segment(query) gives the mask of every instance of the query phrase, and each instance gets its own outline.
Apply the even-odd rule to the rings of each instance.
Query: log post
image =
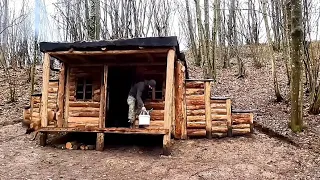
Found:
[[[41,127],[47,127],[48,123],[48,90],[49,86],[50,70],[50,55],[47,53],[45,53],[43,61],[43,74],[42,79],[43,77],[42,91],[42,95],[41,112]]]
[[[104,65],[104,70],[102,74],[103,77],[102,78],[100,93],[100,102],[99,119],[99,128],[105,128],[106,107],[107,89],[108,68],[108,66]],[[97,133],[96,150],[103,151],[104,147],[104,133]]]
[[[185,89],[185,68],[183,64],[179,61],[175,64],[177,64],[175,74],[175,83],[177,87],[175,89],[175,137],[177,139],[186,139],[186,134],[187,136],[186,129],[186,118]]]
[[[57,126],[59,127],[63,127],[64,122],[63,121],[64,98],[65,88],[65,64],[63,63],[62,62],[59,77],[58,97],[58,105],[57,122]]]
[[[211,104],[210,100],[211,94],[211,88],[210,81],[203,82],[205,83],[205,112],[206,128],[206,134],[207,138],[211,139],[212,137],[212,126],[211,109]]]
[[[65,100],[64,109],[65,107],[64,114],[64,127],[67,127],[68,126],[69,110],[69,106],[70,90],[70,67],[68,66],[65,67],[66,73],[65,71],[66,75],[66,79],[65,94]]]
[[[165,100],[165,105],[164,124],[164,128],[167,129],[168,129],[168,134],[164,135],[163,140],[163,147],[164,155],[168,155],[170,153],[169,148],[170,148],[171,134],[171,124],[173,116],[172,113],[174,112],[172,111],[173,105],[173,100],[174,102],[173,95],[174,73],[174,69],[175,51],[172,49],[171,48],[168,52],[167,57],[166,81]]]
[[[232,116],[231,112],[232,114],[231,109],[231,99],[227,99],[226,102],[227,117],[227,121],[228,133],[227,133],[230,138],[232,135]]]
[[[46,144],[47,136],[47,132],[40,132],[40,137],[39,135],[40,139],[40,146],[46,146],[47,142]]]

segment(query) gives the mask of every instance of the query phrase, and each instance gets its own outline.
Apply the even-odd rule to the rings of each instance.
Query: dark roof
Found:
[[[92,41],[88,42],[84,41],[72,42],[40,42],[40,51],[43,52],[69,51],[71,49],[78,51],[98,51],[104,48],[111,50],[131,50],[143,48],[160,48],[173,47],[175,48],[178,59],[184,62],[186,69],[186,78],[188,78],[187,64],[185,60],[185,55],[180,52],[179,45],[178,41],[176,36],[170,36],[168,37],[152,37],[140,38],[124,39],[110,40]]]

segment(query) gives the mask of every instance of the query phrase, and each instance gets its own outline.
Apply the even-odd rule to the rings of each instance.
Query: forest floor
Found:
[[[291,133],[287,125],[289,119],[290,107],[287,101],[276,103],[275,99],[270,65],[266,63],[261,69],[254,68],[250,59],[245,59],[246,76],[243,80],[236,77],[237,66],[232,62],[232,68],[218,70],[218,80],[213,87],[213,96],[227,96],[232,98],[232,108],[246,110],[255,109],[255,121],[291,139],[302,147],[294,146],[283,141],[268,136],[257,131],[252,136],[215,139],[211,140],[203,139],[196,139],[184,141],[174,141],[172,155],[167,157],[161,156],[161,147],[155,146],[147,147],[133,140],[128,146],[114,145],[107,145],[104,152],[90,151],[73,151],[56,149],[50,146],[39,147],[36,141],[30,141],[31,135],[24,135],[25,130],[21,124],[23,106],[28,105],[29,89],[25,70],[17,70],[15,79],[18,84],[17,92],[17,101],[13,103],[7,103],[9,88],[1,71],[0,78],[0,129],[0,179],[183,179],[312,179],[320,179],[320,141],[320,117],[303,114],[307,130],[298,134]],[[285,67],[278,60],[278,78],[282,95],[286,99],[289,90],[286,84]],[[189,65],[191,78],[197,78],[202,70]],[[41,82],[41,73],[37,73],[37,82]],[[41,83],[38,83],[36,89],[39,90]],[[161,143],[161,138],[153,141]],[[308,107],[306,102],[305,111]]]

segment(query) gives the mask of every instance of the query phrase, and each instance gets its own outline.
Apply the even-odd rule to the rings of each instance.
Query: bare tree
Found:
[[[303,32],[302,25],[302,21],[301,0],[291,0],[291,21],[292,26],[291,37],[291,43],[292,50],[291,57],[291,67],[292,71],[291,76],[291,121],[290,126],[293,132],[298,132],[302,131],[303,125],[303,102],[302,77],[302,54],[301,52]],[[287,3],[290,3],[288,0]]]

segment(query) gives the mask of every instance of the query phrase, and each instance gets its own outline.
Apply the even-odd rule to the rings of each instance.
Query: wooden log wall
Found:
[[[189,137],[202,136],[206,136],[206,130],[205,109],[205,103],[204,82],[202,81],[189,81],[185,83],[186,85],[186,102],[187,124],[187,134]]]
[[[150,126],[148,126],[144,127],[148,129],[163,128],[164,126],[164,101],[159,100],[157,101],[146,101],[145,104],[146,109],[152,109],[153,107],[153,111],[150,114]],[[138,126],[138,117],[135,122],[136,124],[134,125]]]
[[[57,99],[58,95],[59,81],[57,80],[51,80],[49,81],[48,94],[48,111],[52,111],[52,113],[56,112],[58,107],[57,106]],[[49,119],[48,120],[48,127],[52,126],[55,127],[57,126],[56,120],[55,119],[57,118],[51,118]],[[49,117],[49,114],[48,115]]]
[[[31,110],[30,117],[31,117],[30,122],[30,128],[32,128],[36,130],[39,128],[40,128],[41,124],[40,112],[41,108],[41,95],[37,96],[32,96],[31,99],[31,105],[30,112]]]
[[[248,134],[253,132],[253,113],[232,113],[232,134],[233,136],[240,135]]]
[[[241,135],[253,132],[252,131],[253,121],[253,113],[241,113],[231,114],[231,98],[211,98],[210,103],[211,112],[207,116],[212,119],[209,123],[210,119],[206,121],[206,115],[205,90],[209,88],[206,86],[206,82],[200,81],[186,81],[186,98],[187,120],[187,133],[188,137],[203,137],[207,136],[208,138],[215,137],[222,137],[236,135]],[[208,136],[208,132],[210,133]]]
[[[70,67],[68,71],[69,75],[67,79],[67,91],[69,88],[69,101],[66,101],[67,111],[68,109],[66,120],[67,118],[67,127],[87,128],[88,127],[99,127],[100,98],[101,79],[103,71],[103,67],[94,67],[96,68],[88,67]],[[76,93],[77,79],[80,78],[85,78],[83,77],[92,79],[92,89],[93,93],[92,95],[92,99],[87,101],[79,100],[76,99]]]

